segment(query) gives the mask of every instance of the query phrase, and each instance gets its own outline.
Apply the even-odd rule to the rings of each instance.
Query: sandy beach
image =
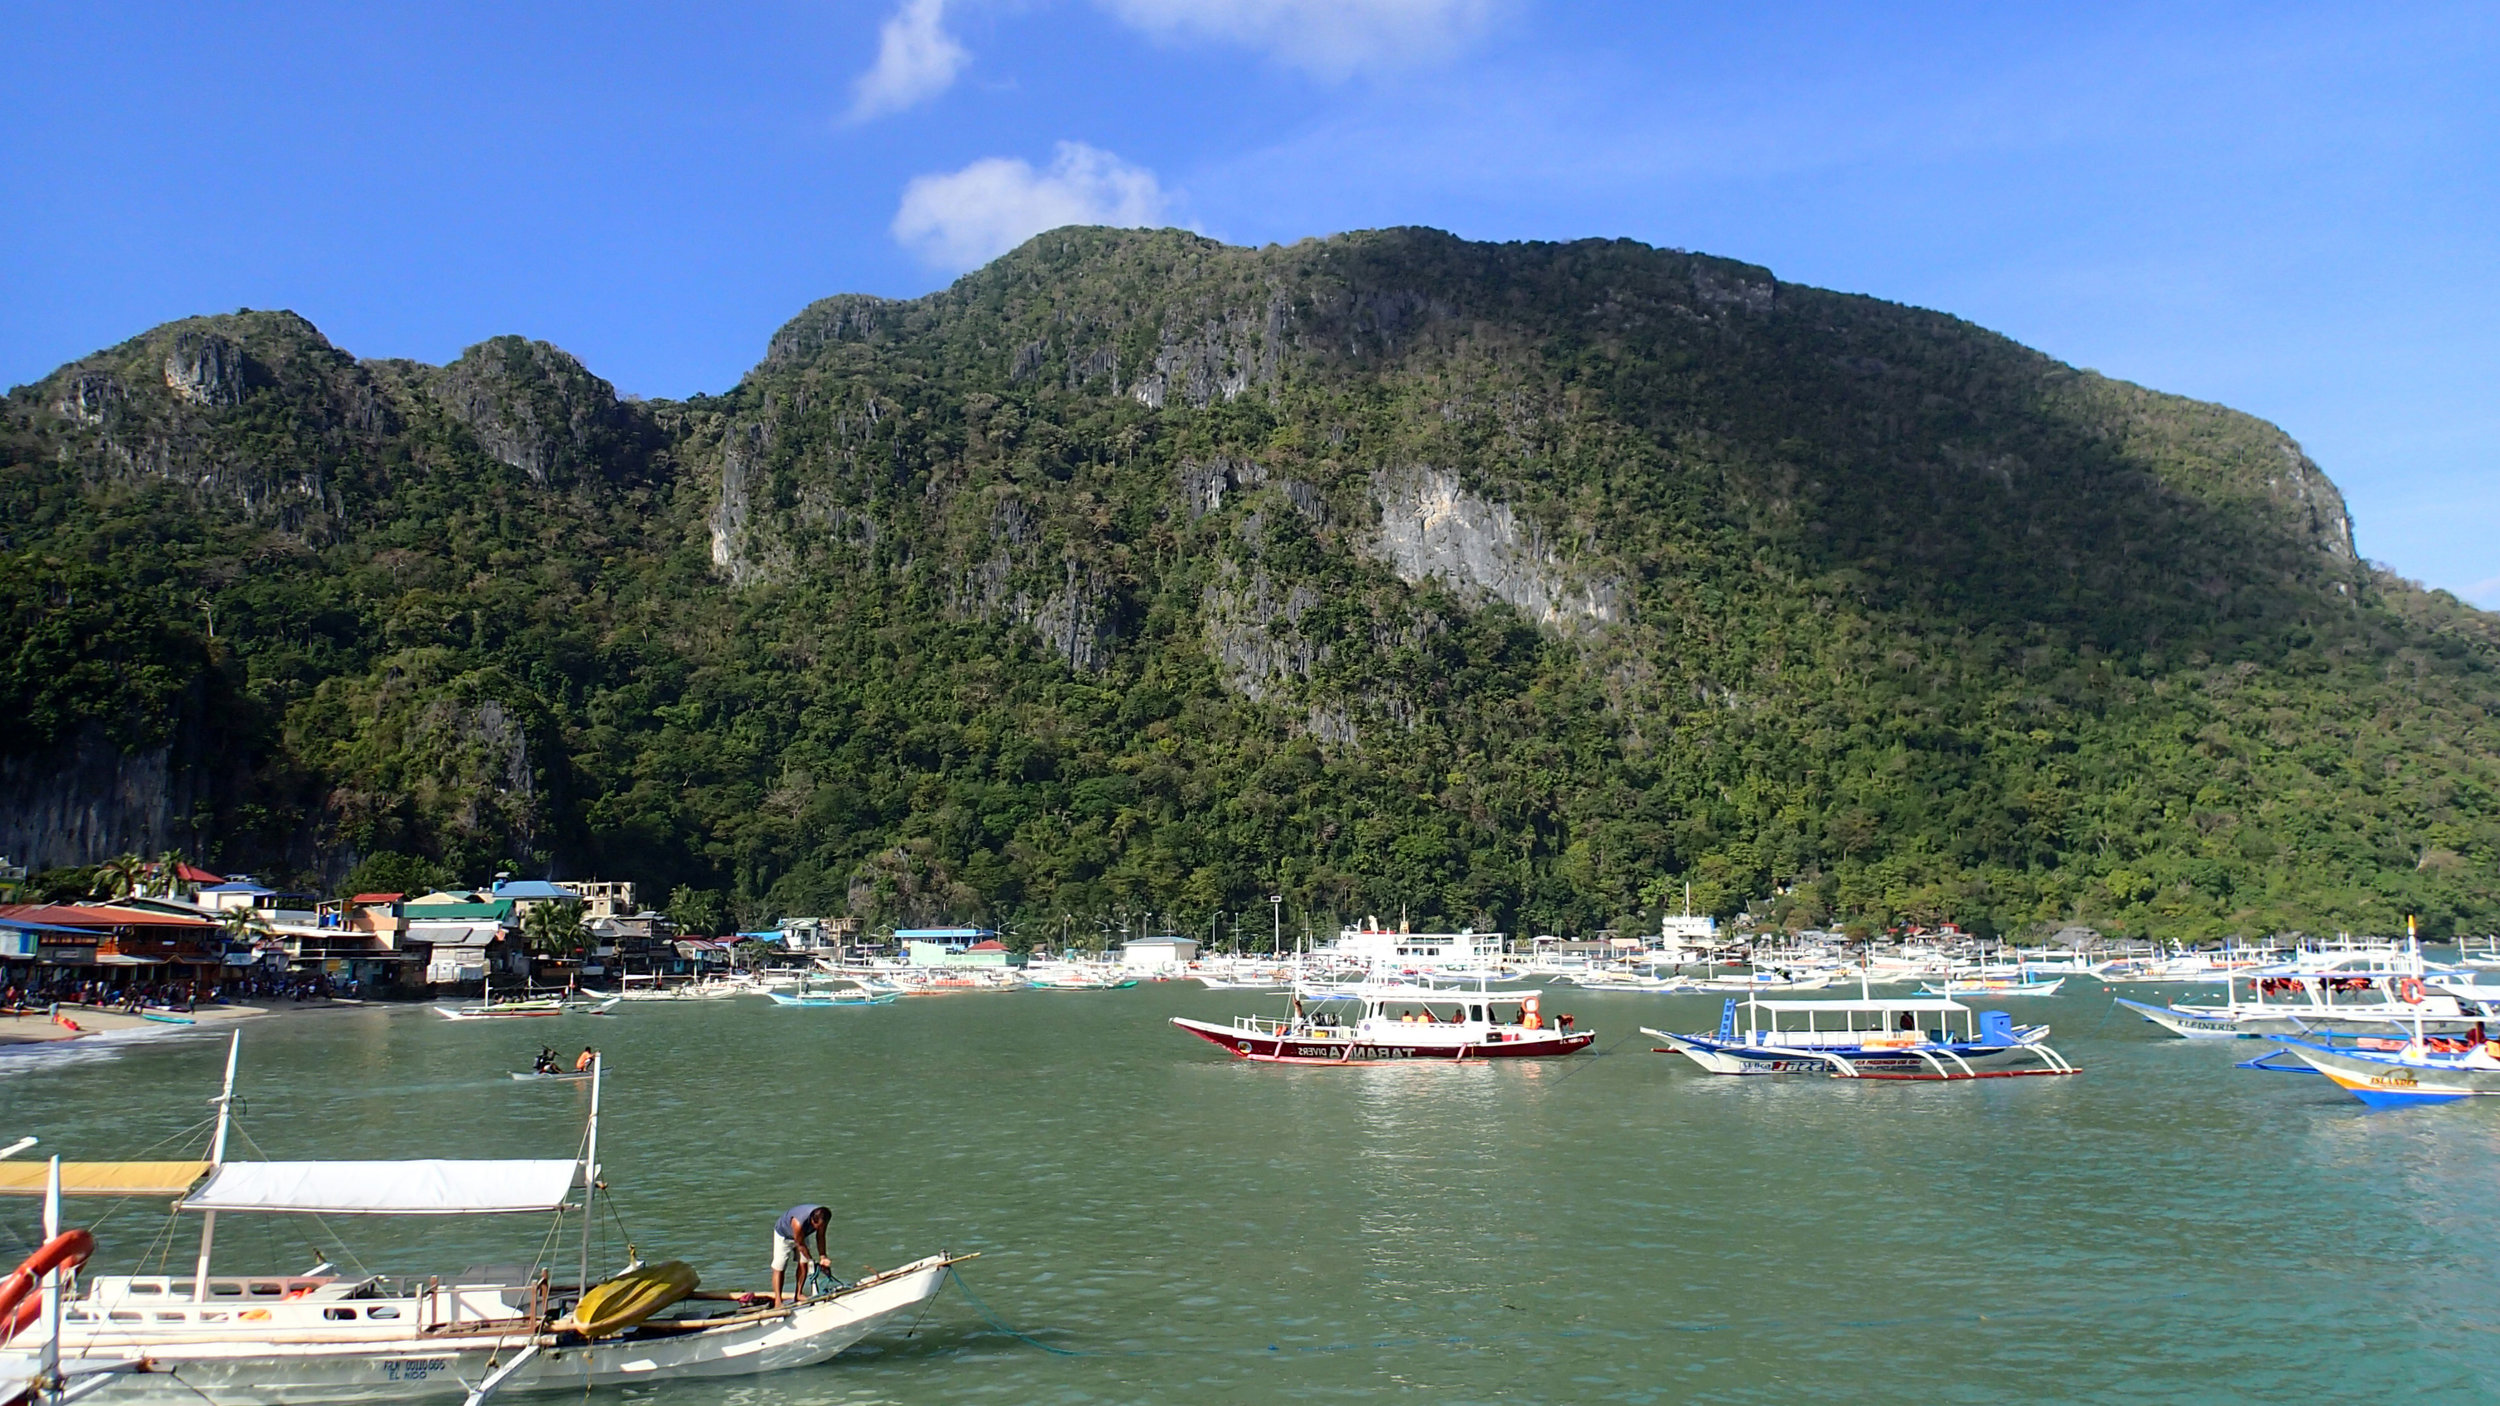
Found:
[[[173,1034],[234,1021],[356,1009],[368,1003],[328,1000],[297,1002],[282,999],[263,1006],[231,1004],[209,1005],[181,1014],[190,1024],[154,1019],[116,1009],[67,1004],[58,1007],[60,1014],[76,1025],[76,1029],[60,1024],[46,1013],[0,1014],[0,1046],[78,1042],[97,1036],[123,1040],[155,1034]]]

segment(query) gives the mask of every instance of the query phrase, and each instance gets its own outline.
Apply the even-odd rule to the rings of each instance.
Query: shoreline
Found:
[[[24,1050],[30,1047],[77,1047],[106,1038],[116,1043],[156,1035],[175,1035],[239,1021],[358,1009],[386,1003],[326,999],[304,1002],[281,1001],[265,1006],[229,1004],[212,1005],[181,1013],[187,1022],[157,1020],[115,1008],[62,1003],[58,1012],[80,1027],[74,1030],[57,1023],[49,1012],[0,1013],[0,1049]]]

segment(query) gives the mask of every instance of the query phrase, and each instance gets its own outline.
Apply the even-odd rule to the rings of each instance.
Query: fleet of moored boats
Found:
[[[1737,963],[1670,947],[1605,957],[1521,958],[1504,953],[1498,935],[1393,933],[1374,924],[1348,930],[1333,947],[1294,956],[1211,957],[1180,971],[1147,972],[1072,955],[1014,968],[820,962],[806,970],[710,976],[676,983],[626,977],[615,991],[510,992],[436,1010],[455,1022],[613,1015],[630,1003],[761,996],[786,1009],[870,1008],[917,996],[1018,989],[1101,990],[1172,979],[1284,998],[1284,1013],[1169,1023],[1245,1062],[1313,1066],[1557,1057],[1587,1050],[1598,1032],[1546,1007],[1556,988],[1722,995],[1715,1030],[1638,1030],[1709,1074],[1951,1082],[2078,1073],[2038,1025],[1966,1003],[2055,994],[2066,981],[2212,983],[2213,999],[2116,1003],[2181,1038],[2266,1038],[2280,1047],[2242,1067],[2317,1074],[2377,1107],[2500,1094],[2500,1058],[2486,1034],[2500,995],[2476,971],[2500,966],[2500,950],[2468,948],[2459,964],[2431,964],[2410,939],[2191,952],[2027,952],[2005,960],[1941,947],[1875,955],[1804,943],[1754,947]],[[555,1256],[526,1271],[449,1270],[419,1278],[340,1273],[327,1263],[300,1272],[212,1273],[219,1215],[552,1215],[579,1235],[597,1195],[600,1065],[512,1073],[589,1085],[589,1113],[577,1156],[523,1161],[228,1161],[239,1037],[229,1054],[209,1155],[195,1162],[0,1163],[0,1191],[44,1196],[46,1242],[0,1289],[0,1403],[37,1399],[58,1406],[95,1393],[130,1402],[323,1403],[456,1395],[475,1406],[504,1391],[573,1390],[769,1371],[823,1361],[936,1294],[955,1260],[942,1252],[848,1284],[820,1284],[785,1306],[751,1293],[704,1293],[692,1270],[674,1260],[593,1276],[587,1236],[569,1278]],[[73,1277],[95,1242],[61,1223],[65,1196],[164,1197],[199,1219],[199,1248],[191,1273]]]

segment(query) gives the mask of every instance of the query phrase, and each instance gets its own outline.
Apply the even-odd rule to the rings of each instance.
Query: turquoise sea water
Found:
[[[2181,1042],[2110,1008],[2099,983],[2073,980],[2061,996],[2004,1003],[2024,1020],[2048,1019],[2082,1076],[1953,1086],[1705,1076],[1634,1029],[1715,1027],[1717,999],[1560,992],[1547,1003],[1599,1029],[1598,1054],[1544,1062],[1328,1069],[1244,1065],[1169,1027],[1164,1017],[1273,1011],[1280,999],[1164,983],[1120,991],[950,996],[855,1010],[785,1010],[759,1000],[630,1006],[615,1017],[454,1025],[418,1007],[317,1013],[245,1026],[237,1156],[567,1156],[579,1137],[583,1090],[509,1081],[541,1041],[598,1042],[610,1058],[602,1157],[619,1213],[603,1250],[691,1260],[715,1288],[761,1283],[772,1216],[803,1199],[835,1204],[834,1250],[847,1271],[945,1249],[982,1253],[963,1273],[992,1315],[1057,1352],[1003,1334],[960,1291],[826,1367],[725,1385],[665,1388],[671,1403],[1391,1401],[1713,1402],[2488,1400],[2500,1389],[2500,1109],[2478,1104],[2374,1114],[2321,1080],[2236,1070],[2262,1042]],[[0,1056],[0,1143],[31,1132],[65,1157],[130,1158],[206,1118],[224,1041],[187,1035],[101,1052]],[[366,1222],[225,1217],[221,1267],[295,1271],[342,1247],[376,1271],[424,1274],[531,1257],[544,1220]],[[102,1226],[101,1268],[129,1269],[163,1243],[163,1208],[124,1204]],[[0,1249],[33,1233],[31,1206],[0,1206]]]

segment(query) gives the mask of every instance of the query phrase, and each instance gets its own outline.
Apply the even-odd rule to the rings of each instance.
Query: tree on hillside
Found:
[[[240,908],[228,912],[220,924],[221,935],[231,944],[249,946],[273,934],[256,909]]]
[[[145,862],[134,852],[116,856],[97,868],[93,890],[98,896],[110,899],[127,898],[140,890],[147,873]]]
[[[531,908],[523,919],[523,937],[525,946],[533,955],[550,958],[578,956],[588,945],[588,932],[582,921],[583,906],[577,903],[544,903]]]
[[[341,891],[348,894],[397,892],[412,898],[451,887],[458,879],[449,869],[420,857],[384,850],[366,855],[347,875]]]
[[[155,860],[150,878],[149,888],[155,895],[168,898],[176,897],[182,885],[181,871],[190,864],[187,857],[177,850],[166,849]]]
[[[726,917],[722,896],[717,890],[698,890],[682,885],[672,893],[666,911],[672,922],[682,934],[710,936],[722,932]]]

